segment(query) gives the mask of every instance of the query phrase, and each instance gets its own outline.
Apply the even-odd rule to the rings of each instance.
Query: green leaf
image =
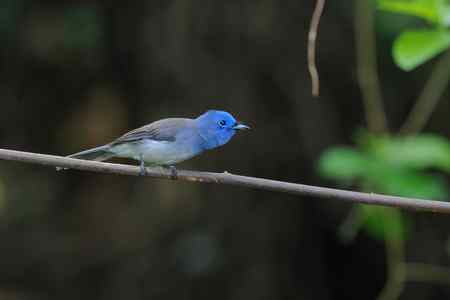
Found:
[[[417,17],[422,18],[430,22],[438,24],[442,24],[441,21],[442,21],[440,13],[441,1],[443,0],[378,0],[378,9],[391,12],[404,14]]]
[[[409,71],[424,63],[449,47],[450,47],[450,32],[445,30],[422,30],[420,31],[405,31],[394,41],[393,52],[394,61],[399,67],[406,71]]]
[[[381,162],[378,163],[378,164],[368,171],[367,177],[364,178],[364,186],[375,192],[392,195],[407,197],[412,197],[426,199],[447,200],[449,194],[447,186],[445,182],[440,176],[427,174],[420,172],[391,165]]]
[[[438,10],[440,15],[441,21],[440,23],[445,26],[450,26],[450,1],[446,0],[440,0],[439,3]]]
[[[400,240],[406,239],[409,227],[409,221],[404,217],[399,209],[386,207],[362,205],[359,208],[363,224],[363,228],[374,238],[382,240],[388,238]]]
[[[319,173],[323,176],[327,178],[341,180],[352,180],[363,175],[365,172],[370,162],[365,155],[349,147],[336,147],[324,152],[321,156],[318,166]]]
[[[381,138],[373,138],[373,153],[379,158],[393,165],[417,169],[423,169],[433,167],[441,170],[450,173],[450,141],[443,137],[437,135],[425,134],[407,137]]]

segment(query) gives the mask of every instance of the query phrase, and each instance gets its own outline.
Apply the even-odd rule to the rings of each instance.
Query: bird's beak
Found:
[[[250,127],[240,122],[237,122],[233,127],[234,130],[249,130],[250,128]]]

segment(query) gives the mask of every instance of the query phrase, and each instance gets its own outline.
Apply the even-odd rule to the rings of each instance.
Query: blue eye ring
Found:
[[[221,120],[220,122],[219,120],[219,125],[222,126],[222,127],[226,125],[226,121],[225,120]]]

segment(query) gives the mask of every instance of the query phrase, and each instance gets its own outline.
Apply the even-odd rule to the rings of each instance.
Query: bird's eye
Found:
[[[219,123],[220,126],[225,126],[226,125],[226,121],[225,120],[221,120]]]

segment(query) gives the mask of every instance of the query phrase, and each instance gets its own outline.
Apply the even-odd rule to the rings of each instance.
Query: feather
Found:
[[[131,131],[125,134],[114,141],[110,145],[112,146],[135,141],[144,140],[164,141],[175,142],[177,134],[181,129],[185,129],[190,127],[194,127],[194,120],[185,118],[169,118],[154,122]]]

